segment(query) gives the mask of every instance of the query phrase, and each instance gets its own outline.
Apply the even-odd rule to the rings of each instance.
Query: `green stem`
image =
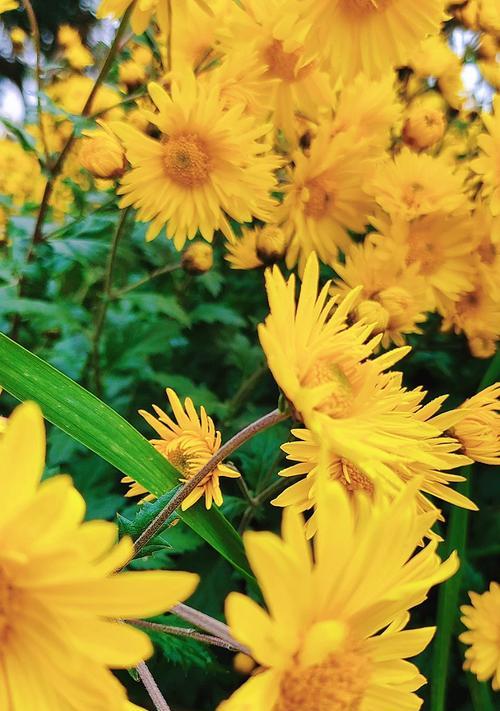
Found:
[[[452,578],[441,585],[439,591],[437,617],[437,629],[433,647],[431,697],[430,711],[446,711],[446,694],[453,633],[459,614],[459,603],[464,564],[467,558],[467,535],[469,520],[469,511],[459,507],[453,507],[450,514],[446,540],[444,548],[445,557],[456,549],[461,561],[460,569]],[[485,373],[479,387],[480,391],[492,384],[498,379],[500,372],[500,351],[498,351]],[[471,483],[472,467],[468,466],[462,471],[467,480],[457,485],[457,491],[469,498],[471,494]]]
[[[126,223],[130,208],[128,208],[122,211],[117,227],[113,236],[106,269],[103,293],[103,297],[97,315],[92,342],[92,360],[95,390],[99,398],[102,391],[102,386],[100,369],[99,346],[111,297],[112,281],[118,246],[125,229]]]
[[[181,267],[181,262],[173,264],[169,264],[155,270],[143,278],[119,290],[115,291],[110,295],[110,299],[114,300],[118,299],[141,286],[162,275],[172,272]]]
[[[43,124],[43,114],[41,101],[42,83],[41,60],[41,40],[38,22],[30,0],[24,0],[24,5],[28,18],[36,52],[36,68],[37,90],[37,111],[40,135],[44,152],[45,162],[46,167],[50,170],[50,154]]]

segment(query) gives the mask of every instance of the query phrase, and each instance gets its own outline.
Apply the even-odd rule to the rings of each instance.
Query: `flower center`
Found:
[[[163,156],[163,163],[166,174],[175,182],[185,187],[196,187],[207,182],[211,169],[211,160],[205,143],[195,134],[185,134],[171,137],[164,143]]]
[[[486,264],[493,264],[496,258],[497,253],[496,246],[487,238],[480,244],[477,251],[482,262]]]
[[[421,274],[428,275],[433,274],[439,266],[440,262],[440,256],[430,233],[425,229],[425,225],[420,225],[417,221],[411,225],[408,240],[407,264],[419,262],[419,270]]]
[[[304,211],[307,216],[316,219],[321,219],[327,214],[332,200],[332,196],[318,180],[311,180],[304,188],[302,198],[304,202]]]
[[[358,491],[364,491],[371,497],[374,492],[374,486],[372,481],[354,465],[347,460],[340,458],[330,464],[330,478],[339,481],[350,495]]]
[[[14,591],[1,567],[0,568],[0,643],[4,640],[7,634],[10,620],[12,613],[12,604],[14,595]]]
[[[422,194],[425,188],[422,184],[415,182],[408,185],[403,189],[402,194],[402,200],[408,208],[419,209],[421,205],[422,199]]]
[[[344,8],[360,14],[364,14],[372,12],[380,12],[386,10],[388,6],[392,3],[392,0],[343,0]]]
[[[359,711],[369,682],[370,672],[370,662],[366,656],[358,652],[347,651],[329,655],[321,663],[306,667],[297,665],[286,671],[282,679],[279,700],[272,711]]]
[[[312,63],[298,69],[297,68],[300,58],[300,54],[298,51],[290,52],[285,52],[283,48],[283,42],[279,40],[273,40],[273,42],[264,49],[264,62],[268,65],[270,74],[275,78],[281,79],[282,81],[291,82],[304,78],[312,67]]]
[[[328,384],[332,385],[332,390],[319,409],[332,417],[343,417],[349,414],[351,408],[353,397],[353,388],[348,378],[340,366],[328,362],[324,360],[317,360],[308,371],[304,380],[303,384],[308,387],[315,387],[321,385]]]

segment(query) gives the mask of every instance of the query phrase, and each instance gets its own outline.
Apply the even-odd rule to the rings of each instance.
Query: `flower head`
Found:
[[[119,192],[123,195],[121,206],[134,205],[138,210],[138,219],[152,222],[147,233],[147,240],[153,240],[165,226],[177,249],[181,249],[187,239],[193,239],[198,231],[210,243],[215,230],[222,230],[229,240],[233,237],[227,215],[239,222],[250,222],[254,216],[267,221],[275,204],[270,194],[275,186],[274,170],[280,165],[280,159],[269,152],[269,145],[263,141],[270,128],[244,113],[244,107],[238,104],[227,110],[223,107],[219,87],[197,83],[194,77],[186,77],[182,85],[174,84],[171,96],[157,84],[150,84],[149,91],[159,113],[147,112],[147,119],[161,131],[161,140],[155,140],[125,123],[114,123],[110,126],[123,141],[132,170],[124,176]]]
[[[481,595],[474,592],[469,593],[472,605],[465,605],[460,608],[463,615],[461,619],[468,630],[460,635],[460,640],[467,645],[464,668],[475,674],[480,681],[492,680],[492,686],[495,691],[500,690],[500,585],[495,582],[491,582],[488,590]]]
[[[154,16],[156,16],[162,32],[166,33],[169,25],[168,16],[167,3],[160,0],[137,0],[131,14],[131,22],[132,30],[137,34],[142,34],[148,27]],[[111,15],[118,18],[122,17],[132,4],[133,0],[101,0],[97,13],[97,18],[104,18]]]
[[[79,156],[80,161],[83,167],[89,171],[94,177],[104,179],[115,179],[121,177],[125,171],[126,165],[126,161],[123,149],[120,143],[109,129],[101,122],[101,129],[87,133],[85,137],[80,141]]]
[[[190,398],[186,398],[183,407],[176,393],[168,387],[166,393],[173,411],[175,420],[168,416],[161,408],[153,405],[157,417],[141,409],[140,413],[161,438],[151,440],[152,445],[180,472],[180,482],[186,482],[200,470],[221,447],[221,434],[216,430],[213,422],[202,405],[199,415]],[[181,510],[186,510],[204,496],[207,510],[211,508],[213,501],[218,506],[222,505],[223,500],[219,481],[220,477],[238,478],[240,474],[232,467],[219,463],[182,503]],[[133,496],[149,492],[129,477],[124,477],[123,482],[132,484],[127,496]]]
[[[242,269],[244,270],[257,268],[264,265],[257,253],[257,238],[262,230],[261,226],[254,229],[249,229],[243,228],[241,237],[236,237],[225,243],[227,254],[225,258],[230,264],[232,269]]]
[[[497,98],[494,105],[496,109],[494,116],[483,113],[482,118],[488,132],[479,136],[478,141],[479,146],[482,152],[480,157],[471,162],[472,169],[480,175],[483,181],[483,194],[488,197],[491,211],[494,216],[500,215],[500,173],[499,169],[500,161],[500,102]]]
[[[133,556],[133,543],[126,537],[116,546],[117,530],[114,524],[103,521],[84,522],[85,503],[67,475],[54,477],[39,484],[44,467],[45,441],[42,416],[38,407],[29,403],[19,407],[9,419],[6,430],[0,439],[0,476],[5,497],[0,524],[0,668],[2,675],[0,707],[12,711],[26,711],[35,699],[39,708],[49,708],[53,711],[89,711],[123,711],[126,703],[126,692],[107,668],[129,668],[152,654],[151,642],[144,633],[117,620],[158,614],[189,596],[196,586],[197,576],[187,573],[165,571],[113,573]]]
[[[452,575],[458,567],[455,555],[442,564],[436,553],[437,542],[433,541],[413,555],[414,550],[435,518],[435,514],[417,514],[413,500],[415,487],[410,485],[392,504],[378,502],[373,508],[360,496],[358,513],[354,513],[346,492],[339,484],[323,481],[318,504],[319,525],[312,552],[305,539],[302,518],[293,511],[285,511],[281,538],[268,532],[248,533],[244,536],[246,552],[262,591],[267,611],[240,593],[230,593],[226,603],[226,613],[233,635],[248,648],[261,669],[220,707],[220,711],[340,711],[356,709],[418,708],[419,702],[413,694],[425,681],[415,666],[402,660],[416,655],[427,647],[435,628],[404,630],[408,617],[407,611],[425,598],[430,587]]]
[[[463,451],[467,456],[476,461],[492,465],[500,464],[500,383],[495,383],[467,400],[455,411],[459,416],[458,422],[453,427],[452,434],[460,443]]]
[[[1,14],[8,11],[16,9],[19,5],[19,3],[15,0],[0,0],[0,14]]]
[[[412,148],[418,151],[427,149],[439,142],[443,138],[446,128],[446,122],[444,114],[441,110],[420,105],[417,105],[409,110],[404,124],[402,136],[405,143]]]
[[[201,242],[195,242],[188,247],[184,252],[182,256],[182,267],[188,274],[197,275],[204,274],[212,268],[213,264],[213,250],[211,245]]]

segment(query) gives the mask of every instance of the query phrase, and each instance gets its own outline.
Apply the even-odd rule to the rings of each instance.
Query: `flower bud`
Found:
[[[213,249],[209,244],[202,242],[195,242],[188,247],[183,253],[181,262],[183,270],[192,275],[200,275],[210,270],[213,265]]]
[[[386,309],[379,303],[373,300],[364,300],[356,307],[356,315],[357,319],[362,319],[367,322],[374,325],[374,333],[380,333],[384,332],[388,325],[389,319],[389,315]]]
[[[136,88],[147,81],[147,74],[144,66],[139,64],[133,60],[127,60],[119,65],[119,79],[130,89]]]
[[[126,160],[123,148],[117,139],[110,133],[104,130],[87,135],[81,142],[79,154],[81,165],[91,173],[95,178],[110,179],[116,179],[122,176],[125,171],[126,165]]]
[[[446,127],[445,117],[442,111],[422,106],[418,106],[410,110],[404,126],[402,136],[405,143],[412,148],[418,150],[424,150],[434,145],[443,138]]]
[[[251,674],[254,669],[256,665],[255,661],[248,655],[240,652],[235,655],[233,662],[234,669],[239,673],[247,676]]]
[[[282,229],[273,225],[268,225],[257,231],[256,240],[256,249],[259,259],[266,265],[273,264],[284,256],[286,249],[286,239]]]
[[[27,36],[23,29],[19,27],[14,27],[10,33],[10,38],[13,45],[14,51],[19,52],[23,47]]]

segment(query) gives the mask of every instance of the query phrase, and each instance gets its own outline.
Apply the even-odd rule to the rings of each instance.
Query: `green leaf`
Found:
[[[156,496],[160,496],[178,484],[178,473],[167,460],[158,453],[138,431],[110,407],[63,374],[4,335],[0,333],[0,386],[22,401],[30,399],[39,403],[46,419],[83,444],[125,474],[130,476]],[[220,512],[214,508],[207,512],[199,505],[179,514],[182,519],[223,556],[246,576],[251,576],[240,536]]]
[[[140,535],[169,502],[178,490],[179,486],[171,490],[151,503],[145,502],[139,506],[133,519],[128,519],[123,516],[119,516],[119,524],[120,530],[124,535],[128,535],[134,538]],[[157,532],[159,533],[171,524],[173,519],[177,518],[176,513],[167,520],[162,528]]]
[[[35,139],[29,133],[6,118],[2,117],[0,121],[7,129],[11,133],[17,138],[24,151],[37,154]]]
[[[223,324],[228,326],[241,327],[246,325],[245,321],[240,314],[231,308],[222,304],[208,303],[198,305],[191,313],[191,318],[193,323],[199,322]]]

